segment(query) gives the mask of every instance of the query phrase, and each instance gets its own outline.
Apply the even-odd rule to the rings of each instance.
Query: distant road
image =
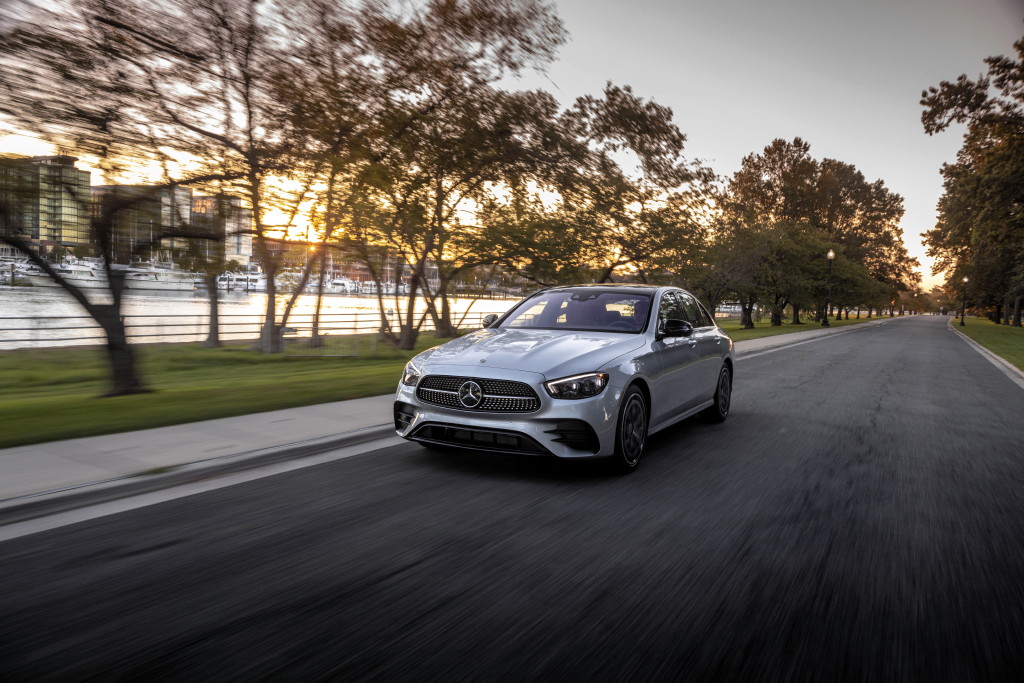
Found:
[[[689,422],[656,437],[638,472],[619,479],[578,463],[477,454],[435,454],[408,444],[0,543],[0,680],[81,679],[209,680],[266,678],[358,680],[625,680],[970,681],[1020,680],[1024,658],[1024,392],[947,328],[944,317],[913,317],[739,361],[732,417],[722,426]]]

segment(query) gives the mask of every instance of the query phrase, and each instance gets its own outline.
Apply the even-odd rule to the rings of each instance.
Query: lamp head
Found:
[[[828,260],[830,261],[834,260],[835,256],[835,253],[831,248],[826,255]]]
[[[968,282],[969,278],[966,276],[964,276],[962,281],[966,284]]]

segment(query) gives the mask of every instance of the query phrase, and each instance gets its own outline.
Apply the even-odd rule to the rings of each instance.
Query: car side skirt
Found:
[[[648,431],[648,435],[653,434],[672,426],[706,409],[714,404],[714,399],[703,402],[687,411],[671,417],[653,426]]]

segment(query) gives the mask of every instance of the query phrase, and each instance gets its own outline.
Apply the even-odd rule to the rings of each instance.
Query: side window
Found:
[[[686,320],[685,314],[676,297],[675,292],[665,292],[662,296],[659,308],[659,329],[663,328],[665,320],[674,319]]]
[[[706,325],[701,314],[700,309],[695,299],[687,293],[683,292],[677,292],[685,316],[684,319],[691,323],[694,327],[702,327]]]
[[[701,327],[714,326],[714,322],[700,303],[690,293],[680,292],[680,296],[682,300],[688,316],[688,320],[696,327]]]
[[[713,318],[710,314],[708,310],[702,303],[698,301],[698,306],[704,320],[704,326],[717,326]]]

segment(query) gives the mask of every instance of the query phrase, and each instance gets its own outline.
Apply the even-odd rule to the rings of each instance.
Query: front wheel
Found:
[[[646,439],[648,426],[647,421],[647,408],[643,393],[636,386],[631,386],[626,391],[622,401],[619,413],[615,445],[615,453],[612,459],[616,469],[622,472],[628,472],[635,469],[642,455]]]
[[[723,423],[728,416],[731,404],[731,398],[732,378],[730,369],[728,365],[723,365],[720,371],[713,404],[702,412],[701,416],[708,422],[715,423]]]

